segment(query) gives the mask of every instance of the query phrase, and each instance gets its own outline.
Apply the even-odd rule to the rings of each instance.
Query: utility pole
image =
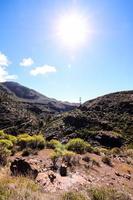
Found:
[[[80,96],[79,99],[80,107],[82,104],[82,100]]]

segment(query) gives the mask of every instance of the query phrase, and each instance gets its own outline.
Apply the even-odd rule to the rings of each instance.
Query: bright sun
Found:
[[[66,15],[61,17],[59,21],[58,28],[58,35],[61,40],[62,43],[67,46],[71,48],[76,48],[81,45],[86,41],[88,32],[88,25],[86,19],[84,17],[77,14],[71,13],[73,14]]]

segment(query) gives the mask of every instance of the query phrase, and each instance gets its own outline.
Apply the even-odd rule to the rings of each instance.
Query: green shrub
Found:
[[[70,141],[66,144],[66,148],[71,151],[73,151],[77,153],[82,153],[80,154],[87,152],[91,152],[92,150],[92,148],[90,144],[79,138],[75,138],[77,139],[73,139],[69,140]]]
[[[51,157],[53,160],[57,158],[61,157],[65,154],[66,150],[65,145],[64,145],[60,143],[56,146],[54,153],[51,155]]]
[[[5,135],[3,130],[0,130],[0,138],[4,136]]]
[[[51,140],[47,143],[47,147],[54,149],[61,144],[58,140],[53,139]]]
[[[27,147],[31,146],[31,145],[33,141],[33,140],[32,136],[31,136],[27,134],[22,134],[18,136],[17,141],[18,145],[22,148],[20,149],[23,149]]]
[[[9,150],[5,147],[2,145],[0,145],[0,164],[1,166],[5,166],[7,163],[8,156],[9,156],[11,152],[9,151],[11,150]]]
[[[63,152],[62,159],[63,163],[64,163],[69,167],[74,166],[78,164],[79,164],[80,157],[73,152],[71,151],[66,150]]]
[[[99,151],[104,154],[107,155],[109,154],[109,150],[105,148],[101,148],[103,147],[99,148]]]
[[[14,145],[17,141],[17,138],[16,137],[9,134],[5,134],[4,139],[10,140]]]
[[[110,152],[111,154],[116,155],[121,153],[121,149],[117,147],[113,148],[112,148]]]
[[[39,134],[40,135],[36,135],[32,136],[34,141],[33,142],[33,146],[34,148],[43,149],[45,147],[46,143],[45,139],[44,139],[43,135]]]
[[[0,200],[44,200],[43,195],[44,193],[41,192],[41,190],[37,184],[32,180],[24,177],[17,177],[3,176],[5,177],[1,178],[0,185]]]
[[[93,153],[97,154],[95,155],[100,155],[100,149],[98,147],[94,147],[92,151],[93,151]]]
[[[0,133],[0,139],[5,139],[9,140],[13,143],[16,143],[17,139],[15,136],[9,134],[3,133],[5,132],[1,130]]]
[[[92,158],[91,161],[92,161],[92,165],[96,165],[96,166],[100,167],[100,165],[98,161],[94,158]]]
[[[44,137],[41,135],[37,135],[31,136],[27,134],[22,134],[18,136],[18,144],[21,148],[22,149],[27,148],[25,147],[29,147],[33,149],[37,148],[42,149],[45,147],[45,142],[46,144]]]
[[[90,190],[89,191],[91,198],[91,200],[107,200],[107,191],[105,189],[101,188],[94,188]]]
[[[5,148],[10,149],[13,147],[13,144],[10,140],[6,139],[0,139],[0,145],[4,146]]]
[[[81,193],[75,192],[68,192],[64,194],[62,198],[62,200],[86,200],[86,199]]]
[[[91,200],[131,200],[131,199],[127,194],[123,193],[111,188],[105,188],[99,187],[101,188],[93,188],[88,190],[88,194],[91,198]]]

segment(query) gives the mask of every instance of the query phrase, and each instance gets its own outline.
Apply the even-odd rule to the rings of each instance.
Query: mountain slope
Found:
[[[77,107],[77,104],[66,102],[57,101],[56,99],[50,98],[49,98],[34,90],[21,85],[21,84],[14,82],[5,82],[0,85],[3,86],[6,90],[6,91],[16,97],[23,102],[28,102],[33,103],[47,105],[45,106],[49,108],[49,112],[62,112],[71,110],[76,107]]]
[[[74,109],[74,108],[78,105],[69,103],[57,101],[57,100],[49,98],[39,93],[34,90],[30,89],[19,84],[14,82],[7,82],[3,83],[0,83],[0,114],[1,112],[0,119],[0,129],[12,127],[16,127],[19,131],[22,127],[22,125],[26,124],[23,128],[22,130],[28,130],[32,131],[33,130],[40,129],[40,126],[44,127],[43,126],[49,117],[50,116],[54,114]],[[31,128],[27,129],[27,126]]]
[[[106,146],[121,146],[125,142],[129,143],[133,142],[133,91],[122,91],[124,92],[119,92],[106,95],[97,98],[86,102],[79,108],[74,110],[67,113],[64,113],[57,117],[47,125],[46,132],[47,138],[49,139],[58,137],[61,140],[65,142],[70,138],[79,137],[84,139],[95,144],[99,143]]]

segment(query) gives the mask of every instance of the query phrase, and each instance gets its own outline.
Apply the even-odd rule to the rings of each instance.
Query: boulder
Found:
[[[56,178],[56,176],[54,172],[50,171],[48,175],[49,178],[51,183],[53,183]]]
[[[122,136],[118,134],[114,134],[114,132],[110,131],[99,131],[99,133],[95,136],[94,140],[98,141],[101,145],[106,146],[111,148],[116,147],[121,147],[123,145],[124,141],[123,137]]]
[[[29,176],[35,179],[36,178],[38,174],[38,170],[30,163],[24,159],[20,158],[17,158],[11,162],[10,171],[11,169],[11,174],[15,176],[21,175],[24,176]]]
[[[59,169],[60,175],[63,176],[67,176],[67,166],[64,164],[62,164]]]

